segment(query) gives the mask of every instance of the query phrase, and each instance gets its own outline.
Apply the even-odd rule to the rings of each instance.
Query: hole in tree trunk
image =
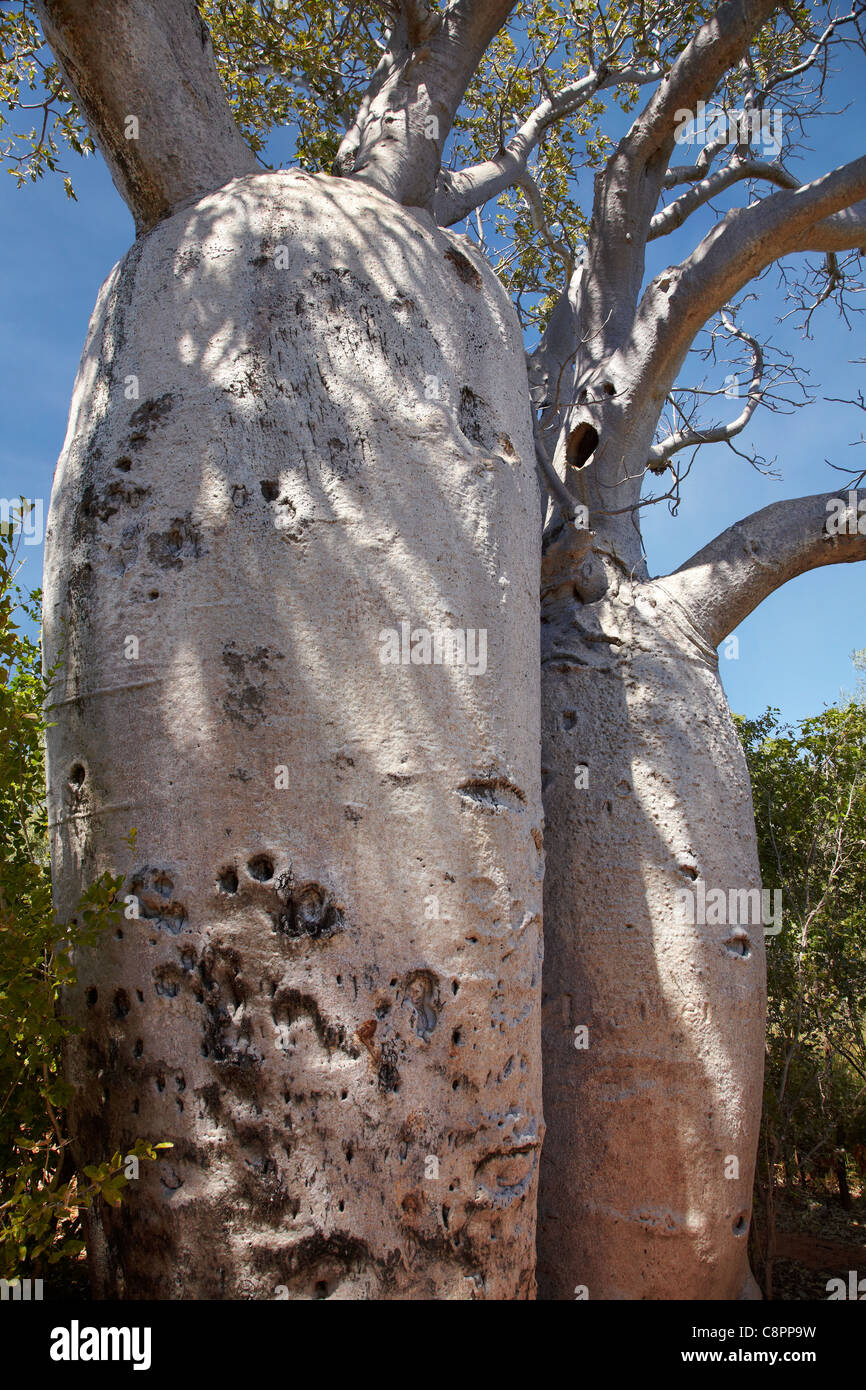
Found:
[[[250,860],[247,867],[250,874],[253,878],[261,882],[266,882],[273,878],[274,870],[274,864],[270,856],[262,854],[257,856]]]
[[[585,465],[595,450],[599,442],[599,434],[593,425],[588,422],[582,422],[569,434],[566,446],[566,458],[569,465],[575,468],[579,468]]]

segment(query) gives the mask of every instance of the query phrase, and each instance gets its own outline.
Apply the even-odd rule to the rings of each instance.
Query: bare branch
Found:
[[[116,186],[132,212],[139,231],[146,229],[187,201],[201,197],[239,175],[255,171],[258,166],[234,122],[216,68],[208,32],[192,0],[34,0],[45,37],[106,161]]]
[[[850,508],[848,499],[827,493],[772,504],[728,528],[662,582],[687,607],[710,644],[715,647],[771,593],[795,576],[822,566],[866,560],[866,515],[859,519]]]
[[[794,189],[799,187],[799,180],[780,165],[772,162],[735,157],[729,164],[702,179],[673,202],[652,217],[647,241],[652,241],[679,228],[694,211],[737,182],[760,179],[768,181],[782,188]]]
[[[851,23],[857,24],[866,12],[866,8],[861,4],[853,7],[849,14],[834,17],[828,24],[821,35],[816,39],[810,52],[804,60],[785,71],[778,74],[766,83],[763,95],[767,95],[781,85],[801,76],[825,56],[830,41],[836,31],[843,25]]]
[[[656,389],[669,390],[690,345],[700,328],[752,279],[773,262],[797,251],[814,249],[833,250],[866,242],[866,200],[859,206],[848,206],[866,198],[866,157],[861,157],[794,190],[783,189],[748,207],[732,210],[714,226],[686,261],[663,272],[648,284],[636,313],[631,336],[636,355],[643,363],[641,371]]]
[[[729,333],[737,337],[749,347],[752,357],[752,377],[746,402],[740,414],[731,422],[699,430],[689,427],[674,432],[651,448],[647,466],[651,472],[662,472],[673,455],[684,449],[709,443],[728,442],[742,432],[747,426],[763,397],[764,358],[762,348],[758,341],[739,327],[728,316],[723,316],[723,321]]]
[[[866,199],[861,198],[857,203],[821,220],[808,229],[801,239],[801,245],[796,249],[832,252],[866,248]]]
[[[715,159],[729,144],[728,138],[723,138],[706,144],[700,151],[694,163],[680,166],[671,166],[666,173],[663,183],[664,189],[670,189],[684,183],[695,182],[705,176]]]
[[[597,178],[590,230],[587,275],[579,311],[582,322],[574,331],[591,343],[595,359],[604,359],[620,348],[633,332],[644,276],[646,241],[664,184],[677,130],[684,115],[696,111],[698,102],[709,98],[726,72],[739,61],[775,6],[774,0],[725,0],[684,48]]]
[[[678,57],[665,81],[661,84],[630,130],[622,147],[631,160],[645,163],[670,143],[684,113],[695,112],[698,102],[710,96],[726,72],[737,64],[748,49],[751,40],[777,7],[778,0],[725,0],[700,29]]]
[[[534,433],[536,456],[546,488],[558,505],[560,514],[567,524],[574,526],[579,505],[572,496],[554,469],[543,435],[541,425],[536,418],[534,422]]]
[[[527,172],[520,177],[519,185],[528,205],[533,226],[554,254],[563,261],[568,279],[574,273],[575,257],[573,250],[564,242],[554,237],[546,220],[542,197],[533,177]]]

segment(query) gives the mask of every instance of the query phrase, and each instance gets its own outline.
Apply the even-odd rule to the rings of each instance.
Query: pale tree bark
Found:
[[[721,74],[739,59],[772,9],[771,4],[724,4],[687,47],[597,179],[589,242],[531,365],[542,394],[541,427],[561,479],[588,511],[592,548],[587,554],[555,513],[546,536],[542,592],[543,780],[546,818],[544,1060],[546,1125],[539,1210],[539,1292],[544,1297],[735,1298],[756,1295],[746,1251],[761,1100],[765,974],[763,924],[742,912],[761,888],[747,771],[719,678],[714,646],[762,597],[795,574],[821,564],[863,558],[863,538],[827,535],[822,498],[782,504],[733,528],[672,577],[650,580],[643,555],[637,511],[646,470],[664,468],[682,448],[731,438],[746,426],[762,390],[761,348],[752,339],[753,385],[737,420],[708,431],[685,429],[653,444],[660,414],[698,332],[754,276],[790,252],[860,245],[866,167],[862,159],[804,185],[738,155],[722,172],[710,172],[717,148],[691,173],[669,168],[676,112],[711,96]],[[645,246],[685,223],[714,193],[747,177],[779,189],[721,219],[687,259],[643,284]],[[689,922],[678,916],[684,890],[699,897],[720,889],[728,906],[723,919]],[[682,182],[693,186],[665,209],[656,211],[660,193]]]
[[[63,659],[52,695],[48,758],[55,894],[62,920],[102,868],[125,874],[130,902],[122,929],[79,960],[79,987],[67,1002],[82,1031],[69,1045],[70,1121],[79,1161],[99,1161],[143,1135],[175,1146],[129,1190],[120,1213],[102,1207],[89,1218],[90,1269],[98,1296],[140,1298],[528,1298],[534,1293],[535,1203],[540,1142],[541,824],[537,647],[538,508],[530,402],[518,320],[499,282],[469,244],[358,179],[247,172],[214,91],[184,106],[186,125],[158,127],[166,5],[117,6],[107,38],[127,44],[123,68],[76,6],[51,5],[52,34],[143,232],[101,290],[80,367],[49,515],[45,591],[46,662]],[[213,70],[204,37],[190,25],[202,66],[185,47],[181,23],[176,59],[194,84]],[[128,106],[142,110],[141,138],[129,160],[116,128]],[[186,164],[174,145],[196,135]]]
[[[761,345],[729,320],[752,354],[752,386],[736,420],[656,438],[661,412],[699,331],[752,278],[781,256],[866,245],[866,165],[861,159],[801,186],[784,167],[711,144],[691,167],[671,166],[680,111],[711,97],[775,9],[770,0],[727,0],[666,70],[630,64],[612,43],[590,72],[544,97],[501,149],[471,169],[442,172],[443,146],[473,74],[513,3],[396,4],[383,58],[337,156],[336,177],[259,173],[234,126],[193,4],[42,2],[45,29],[142,234],[102,289],[84,351],[51,507],[46,578],[47,659],[63,654],[48,748],[55,887],[61,915],[102,867],[127,873],[133,903],[121,933],[82,960],[69,1067],[77,1089],[71,1115],[79,1157],[92,1161],[142,1135],[176,1145],[122,1209],[91,1220],[91,1261],[98,1293],[123,1296],[524,1298],[534,1295],[543,1012],[546,1123],[538,1232],[539,1290],[549,1298],[742,1298],[756,1292],[745,1257],[761,1090],[764,985],[763,926],[739,912],[760,885],[748,775],[718,676],[715,646],[774,587],[810,567],[863,558],[859,536],[825,531],[821,497],[780,504],[730,529],[671,576],[649,579],[638,522],[643,478],[693,446],[745,429],[765,389]],[[546,226],[529,161],[551,127],[618,83],[655,90],[597,177],[586,253],[578,265]],[[515,311],[479,251],[445,228],[509,187],[523,188],[540,234],[568,267],[567,282],[527,371]],[[684,260],[646,283],[646,248],[744,180],[764,195],[721,219]],[[485,668],[428,660],[424,642],[442,629],[485,636]],[[680,921],[681,895],[736,894],[727,920]],[[546,828],[544,1011],[540,983],[541,808],[538,747],[542,706]],[[539,564],[542,568],[542,689],[537,673]],[[387,632],[398,642],[399,665],[380,661]],[[539,485],[551,517],[539,547]],[[125,138],[127,116],[139,116],[139,141]]]
[[[846,490],[777,502],[733,525],[694,555],[666,580],[666,587],[685,602],[712,646],[717,646],[771,593],[788,581],[811,570],[833,564],[858,562],[866,559],[866,519],[852,512]]]
[[[423,0],[395,0],[396,20],[385,52],[355,120],[340,146],[334,172],[367,182],[405,205],[432,208],[444,144],[460,102],[485,50],[514,7],[514,0],[454,0],[440,13],[429,9]]]

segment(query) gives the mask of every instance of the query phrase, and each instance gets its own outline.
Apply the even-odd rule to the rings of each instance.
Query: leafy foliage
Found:
[[[761,867],[765,886],[782,888],[784,927],[768,948],[768,1018],[764,1108],[759,1156],[761,1193],[768,1204],[777,1177],[825,1186],[831,1177],[845,1199],[851,1163],[863,1169],[866,1158],[866,798],[866,703],[856,698],[792,727],[781,725],[777,711],[769,710],[759,720],[737,720],[752,780]]]
[[[52,908],[44,782],[44,703],[51,674],[42,676],[40,646],[29,637],[21,621],[38,622],[40,593],[22,594],[17,585],[16,530],[13,522],[0,528],[0,1277],[10,1279],[79,1254],[83,1246],[78,1234],[79,1212],[100,1197],[115,1205],[134,1167],[128,1160],[155,1159],[157,1146],[139,1140],[127,1156],[118,1155],[76,1174],[61,1124],[69,1090],[60,1073],[62,1043],[72,1030],[58,1010],[62,991],[75,983],[75,950],[96,944],[102,932],[123,917],[122,879],[105,872],[83,894],[72,925],[58,927]]]
[[[65,86],[56,63],[44,43],[31,4],[25,3],[0,3],[0,160],[6,163],[19,186],[42,177],[47,172],[61,172],[68,197],[75,196],[70,176],[59,165],[64,148],[78,155],[89,155],[95,148],[77,107]],[[19,113],[24,122],[18,125]]]
[[[385,48],[391,12],[386,2],[357,6],[322,0],[197,0],[211,33],[218,70],[239,129],[265,168],[269,137],[283,129],[289,142],[279,144],[280,157],[311,172],[328,171]],[[463,168],[495,157],[538,103],[593,70],[665,72],[714,6],[713,0],[660,0],[652,6],[619,0],[520,0],[485,54],[456,118],[445,156],[448,168]],[[0,0],[0,157],[20,183],[58,169],[63,150],[89,154],[94,144],[41,36],[30,0]],[[587,237],[592,174],[603,166],[643,98],[643,89],[625,77],[547,128],[529,163],[550,232],[576,256]],[[564,265],[540,231],[522,194],[511,188],[469,221],[467,229],[480,238],[529,323],[544,320],[563,281]],[[757,36],[749,62],[734,69],[723,78],[717,99],[734,104],[749,90],[763,89],[807,51],[812,16],[809,5],[795,4]],[[774,90],[774,100],[797,104],[797,91]],[[27,112],[25,123],[13,129],[9,121]],[[64,175],[67,191],[74,196],[69,174]]]
[[[292,157],[298,166],[312,172],[329,170],[341,139],[354,114],[379,58],[387,31],[384,5],[347,6],[308,0],[199,0],[199,8],[211,32],[218,69],[236,120],[254,154],[261,155],[274,128],[290,127],[293,142]]]

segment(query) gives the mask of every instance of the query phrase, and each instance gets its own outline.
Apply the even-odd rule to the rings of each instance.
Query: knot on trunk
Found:
[[[542,562],[541,598],[543,604],[564,597],[577,597],[583,602],[596,602],[607,591],[608,581],[603,562],[593,549],[594,531],[563,522],[544,547]]]

